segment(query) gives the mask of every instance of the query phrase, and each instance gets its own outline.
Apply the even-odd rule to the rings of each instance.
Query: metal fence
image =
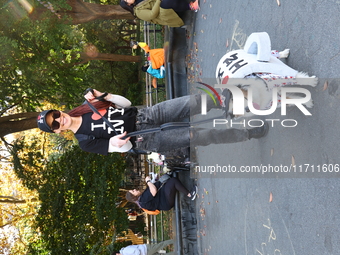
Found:
[[[147,219],[149,238],[149,243],[156,243],[164,240],[164,226],[163,224],[164,214],[161,210],[161,212],[158,216],[152,215],[148,215]],[[163,42],[157,41],[157,33],[159,38],[162,31],[162,27],[158,25],[153,24],[143,21],[144,31],[144,42],[149,45],[150,49],[163,47]],[[153,77],[147,73],[145,73],[145,79],[146,107],[151,106],[159,102],[158,94],[159,90],[152,85]],[[148,168],[149,172],[156,172],[156,166],[150,162],[148,162]],[[157,224],[157,218],[159,219]]]

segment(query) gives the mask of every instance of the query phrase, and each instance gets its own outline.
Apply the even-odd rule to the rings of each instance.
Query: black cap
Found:
[[[41,112],[37,118],[37,122],[39,129],[41,129],[43,131],[51,133],[55,133],[53,131],[46,122],[46,118],[47,114],[55,110],[46,110],[42,112]]]

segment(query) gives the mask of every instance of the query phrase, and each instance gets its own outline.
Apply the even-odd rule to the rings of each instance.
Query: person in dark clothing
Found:
[[[191,0],[189,4],[186,0],[120,0],[120,6],[124,9],[128,11],[133,15],[142,20],[150,22],[155,24],[166,25],[170,27],[179,27],[184,25],[183,20],[177,15],[183,12],[190,10],[195,11],[199,10],[198,0],[192,1]]]
[[[166,211],[172,209],[175,203],[176,192],[179,191],[192,200],[196,199],[197,191],[197,186],[195,185],[190,192],[177,178],[170,178],[163,184],[160,182],[152,183],[151,179],[148,175],[145,179],[147,184],[147,188],[142,192],[136,189],[130,190],[126,193],[126,198],[128,201],[136,203],[140,208],[145,209],[149,211],[162,210]]]
[[[75,135],[79,142],[81,149],[85,151],[105,155],[111,152],[126,152],[133,148],[146,151],[160,153],[166,156],[171,151],[190,147],[190,141],[197,146],[206,146],[210,144],[220,144],[242,142],[253,138],[258,139],[266,135],[269,128],[268,123],[260,127],[248,129],[237,129],[233,128],[219,129],[191,129],[189,126],[152,133],[140,135],[137,137],[122,139],[127,133],[155,128],[166,123],[179,121],[188,118],[192,115],[201,113],[201,95],[185,96],[165,101],[152,106],[141,109],[131,106],[131,102],[124,97],[118,95],[103,93],[93,89],[94,93],[88,92],[85,97],[115,128],[118,135],[116,135],[100,116],[94,113],[86,103],[75,108],[68,113],[56,110],[47,110],[40,113],[37,119],[38,127],[43,131],[51,133],[59,133],[65,130],[71,130]],[[208,110],[215,108],[221,109],[221,106],[215,105],[213,101],[208,98],[207,107]],[[98,101],[96,98],[103,96],[106,101]],[[89,137],[83,140],[83,136]]]

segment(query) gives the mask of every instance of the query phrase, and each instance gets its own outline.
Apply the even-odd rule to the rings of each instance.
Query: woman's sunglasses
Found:
[[[60,118],[61,114],[61,112],[56,110],[53,110],[52,113],[53,122],[52,123],[51,130],[55,130],[60,128],[60,123],[55,120],[55,119]]]

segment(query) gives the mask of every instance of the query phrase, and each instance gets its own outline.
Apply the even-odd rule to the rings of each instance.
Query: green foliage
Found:
[[[59,103],[61,99],[67,104],[74,104],[74,95],[80,93],[83,82],[82,78],[87,65],[80,66],[74,65],[79,61],[76,56],[81,46],[81,33],[71,26],[56,21],[56,18],[47,19],[34,21],[25,16],[21,17],[13,15],[23,7],[17,4],[15,7],[0,9],[0,45],[2,49],[0,52],[0,82],[1,86],[0,101],[0,105],[5,106],[9,103],[15,103],[20,102],[21,108],[30,111],[34,110],[37,105],[40,105],[41,100],[46,99],[52,103]],[[21,99],[25,96],[25,100]]]
[[[65,104],[69,109],[79,104],[82,100],[82,93],[89,87],[124,95],[127,87],[132,83],[137,83],[137,75],[138,65],[133,63],[101,61],[82,62],[78,53],[84,51],[84,45],[90,43],[96,46],[101,53],[110,53],[131,55],[131,49],[126,48],[129,35],[124,39],[124,34],[119,34],[122,28],[129,30],[129,26],[124,23],[127,21],[113,20],[96,21],[80,25],[70,25],[66,22],[67,16],[59,18],[53,13],[38,2],[28,1],[32,8],[41,8],[46,10],[38,20],[31,19],[24,6],[15,1],[0,0],[0,108],[6,108],[16,103],[24,111],[35,111],[37,106],[41,106],[41,102],[45,100],[54,104]],[[52,1],[51,3],[54,9],[70,7],[63,1]],[[110,1],[105,4],[112,4]]]
[[[138,79],[139,63],[120,62],[100,61],[91,61],[88,66],[85,79],[95,88],[101,91],[106,91],[125,96],[131,100],[133,104],[137,105],[142,103],[140,96],[143,88],[139,87]],[[126,20],[102,20],[78,25],[78,27],[83,33],[86,42],[90,42],[95,45],[99,52],[126,55],[132,55],[131,47],[129,46],[130,40],[130,34],[132,30],[132,36],[136,36],[136,26],[129,25]]]
[[[26,186],[37,189],[41,203],[40,208],[36,217],[37,227],[41,233],[41,243],[34,243],[30,244],[31,254],[43,254],[47,251],[51,254],[91,254],[106,254],[106,247],[110,242],[114,232],[120,232],[127,229],[128,223],[127,216],[123,209],[116,207],[119,187],[125,167],[124,157],[117,153],[111,153],[108,157],[82,151],[77,145],[58,157],[50,158],[44,169],[34,174],[33,170],[24,166],[28,165],[38,167],[42,157],[39,150],[31,151],[37,144],[33,144],[25,155],[29,157],[15,163],[15,170]],[[26,149],[24,143],[20,143],[16,151]]]
[[[43,181],[37,173],[43,172],[43,165],[40,163],[44,161],[43,155],[39,149],[38,141],[34,141],[30,144],[27,144],[24,139],[19,139],[14,142],[10,152],[12,156],[12,161],[16,175],[22,180],[24,185],[29,189],[32,190],[36,189],[37,190],[43,185]]]

